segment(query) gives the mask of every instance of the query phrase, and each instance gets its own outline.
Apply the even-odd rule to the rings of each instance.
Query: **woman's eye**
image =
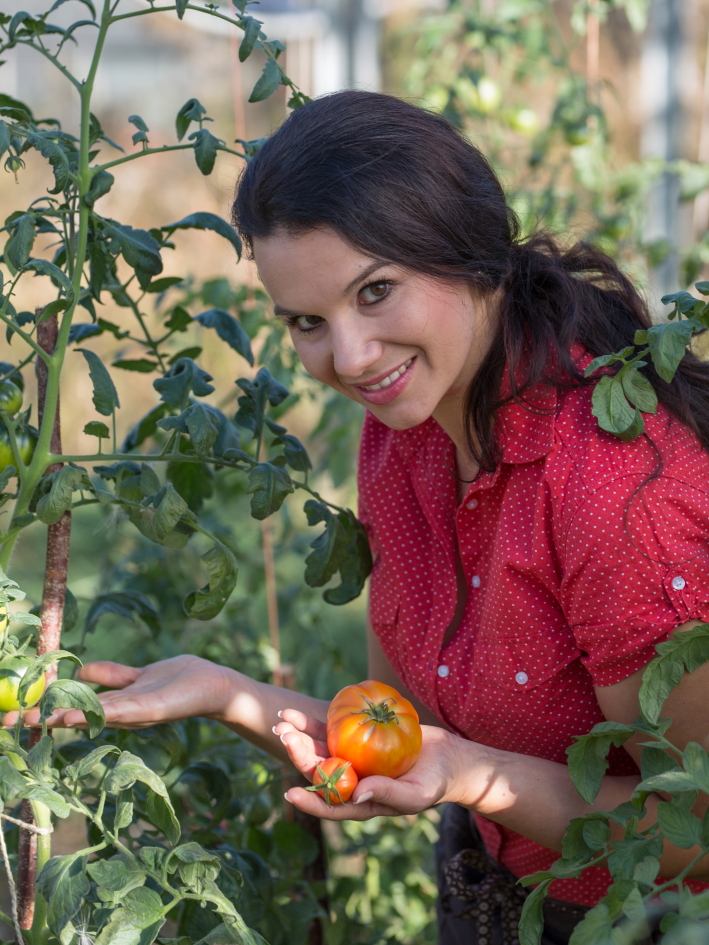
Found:
[[[386,297],[389,291],[390,283],[385,281],[370,284],[362,288],[360,295],[365,304],[372,304]]]
[[[302,315],[295,319],[295,326],[300,330],[306,332],[311,331],[319,325],[324,320],[318,316],[310,315]]]

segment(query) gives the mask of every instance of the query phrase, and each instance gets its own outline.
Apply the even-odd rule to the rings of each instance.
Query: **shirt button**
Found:
[[[522,685],[526,684],[528,681],[528,675],[523,671],[519,671],[515,676],[515,680],[517,684]]]
[[[476,575],[474,575],[471,580],[471,584],[473,588],[479,588],[481,585],[481,580],[480,576]]]
[[[475,509],[478,505],[478,500],[475,498],[472,499],[466,503],[466,507],[471,510]]]
[[[672,579],[672,586],[675,590],[680,591],[686,586],[686,582],[684,578],[678,575]]]
[[[448,677],[450,673],[450,668],[446,665],[439,665],[437,671],[438,676],[442,678]]]

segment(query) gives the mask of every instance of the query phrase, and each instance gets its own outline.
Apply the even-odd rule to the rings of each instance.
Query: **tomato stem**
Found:
[[[365,724],[372,722],[382,724],[390,724],[394,721],[398,726],[399,720],[395,712],[387,703],[397,704],[393,698],[388,697],[379,703],[375,703],[363,696],[367,704],[367,708],[360,710],[356,714],[363,714],[365,717],[360,724]]]

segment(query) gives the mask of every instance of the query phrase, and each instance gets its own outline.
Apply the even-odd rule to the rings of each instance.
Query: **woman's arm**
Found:
[[[282,760],[288,761],[286,749],[272,730],[280,711],[291,706],[317,719],[326,719],[328,703],[294,692],[256,681],[241,673],[194,656],[184,655],[154,663],[139,669],[112,662],[89,663],[80,670],[78,678],[113,690],[99,695],[110,727],[136,729],[198,716],[216,719],[242,736]],[[77,710],[59,710],[47,722],[53,726],[86,727],[84,714]],[[39,711],[31,708],[25,715],[28,724],[38,724]],[[3,725],[13,725],[18,713],[7,713]]]
[[[411,770],[397,780],[378,777],[364,778],[353,794],[354,804],[328,808],[320,797],[295,787],[288,792],[288,799],[307,812],[332,819],[366,819],[373,816],[418,812],[443,801],[455,802],[560,853],[565,830],[572,819],[594,811],[609,811],[630,798],[640,778],[606,776],[594,804],[588,805],[581,799],[570,779],[565,765],[521,754],[499,751],[461,738],[449,732],[424,725],[424,742],[421,756]],[[662,713],[674,720],[668,736],[680,749],[690,741],[709,746],[709,713],[706,707],[706,694],[709,683],[709,664],[705,664],[682,681],[669,698]],[[326,750],[323,727],[304,719],[300,712],[284,711],[283,720],[276,728],[296,766],[309,777]],[[607,720],[631,722],[639,715],[638,693],[642,677],[642,670],[620,684],[596,689],[599,702]],[[670,877],[682,871],[697,853],[697,849],[681,850],[667,843],[661,861],[661,874]],[[656,822],[660,795],[652,795],[646,800],[647,814],[639,826],[640,831]],[[709,856],[691,871],[690,877],[709,881]],[[632,741],[628,750],[639,763],[642,748]],[[694,811],[701,814],[709,803],[709,799],[701,797]],[[682,631],[696,625],[694,621],[677,629]],[[622,830],[611,825],[620,840]]]

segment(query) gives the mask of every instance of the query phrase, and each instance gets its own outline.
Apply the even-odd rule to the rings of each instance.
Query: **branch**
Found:
[[[57,57],[53,55],[43,47],[36,44],[30,40],[17,40],[17,45],[22,44],[34,49],[40,53],[55,65],[55,66],[74,87],[79,91],[81,90],[81,82],[74,77],[65,66],[60,63]]]

